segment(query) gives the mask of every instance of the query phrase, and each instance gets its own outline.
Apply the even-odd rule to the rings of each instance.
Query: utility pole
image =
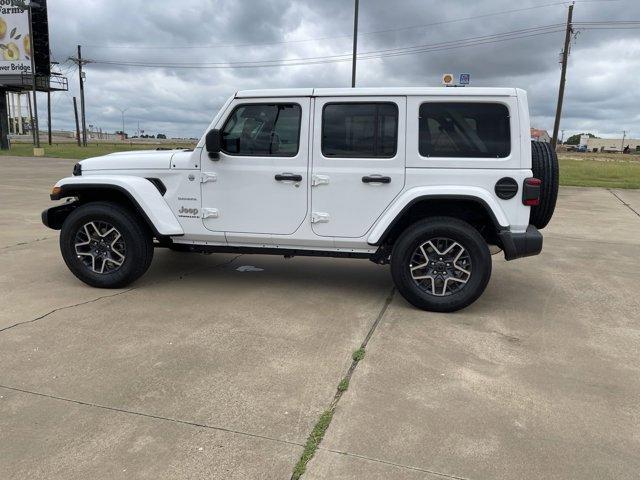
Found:
[[[357,51],[357,46],[358,24],[359,0],[355,0],[354,23],[353,48],[352,71],[352,88],[355,88],[356,82],[356,73]]]
[[[563,102],[566,79],[566,75],[569,53],[571,36],[573,32],[572,19],[574,4],[569,5],[564,48],[562,55],[562,66],[557,107],[552,140],[552,146],[555,150],[557,143],[558,135],[560,124]]]
[[[81,105],[81,113],[80,111],[82,126],[82,145],[87,146],[86,118],[85,107],[84,84],[84,77],[83,66],[92,62],[89,60],[83,60],[82,57],[81,45],[77,45],[77,51],[78,55],[77,58],[69,57],[69,60],[73,61],[78,67],[79,76],[79,80],[81,99],[80,97]]]
[[[81,105],[82,132],[82,142],[83,146],[87,147],[86,117],[85,110],[84,82],[83,73],[82,67],[83,63],[81,49],[81,45],[78,45],[77,48],[78,54],[79,80],[80,87]]]
[[[77,141],[78,146],[81,146],[81,140],[79,123],[78,114],[77,101],[75,95],[73,98],[73,102],[75,118],[76,131]]]
[[[623,130],[623,135],[622,140],[621,151],[624,152],[624,146],[626,135],[626,130]]]

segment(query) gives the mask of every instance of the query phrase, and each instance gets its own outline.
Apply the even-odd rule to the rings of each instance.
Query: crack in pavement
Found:
[[[240,431],[228,428],[210,425],[202,423],[157,415],[94,403],[62,397],[0,384],[0,388],[20,393],[42,397],[83,406],[91,407],[105,410],[159,420],[201,428],[213,430],[266,440],[284,444],[302,447],[303,445],[299,443],[291,441],[254,433]]]
[[[365,456],[353,453],[330,449],[326,449],[320,448],[321,450],[336,454],[347,456],[378,463],[419,472],[433,475],[455,480],[471,480],[467,477],[463,477],[451,474],[444,473],[412,466],[397,463],[385,460]]]
[[[65,310],[92,303],[96,302],[103,299],[118,296],[129,292],[135,289],[132,288],[123,291],[108,295],[101,296],[96,298],[75,304],[56,308],[36,318],[16,323],[12,325],[0,329],[0,333],[9,330],[18,326],[33,323],[45,318],[59,311]]]
[[[37,238],[33,240],[24,242],[21,242],[14,244],[6,246],[0,248],[0,251],[3,251],[13,248],[21,246],[29,245],[35,243],[54,238],[56,237],[43,237],[41,238]]]
[[[56,308],[48,312],[33,319],[22,321],[0,329],[0,333],[22,325],[34,323],[47,317],[57,312],[96,302],[108,298],[114,297],[128,293],[137,289],[134,287],[116,293],[105,295],[92,299],[74,304]],[[211,266],[202,267],[192,270],[181,275],[176,279],[169,281],[179,281],[188,276],[204,270],[210,269],[223,268],[238,259],[243,254],[240,254],[227,261]],[[153,282],[148,285],[158,284],[160,282]]]
[[[358,358],[352,356],[353,360],[345,375],[341,380],[338,386],[331,402],[311,431],[305,444],[305,449],[295,466],[291,476],[291,480],[298,480],[306,471],[307,465],[313,458],[332,422],[334,413],[340,400],[347,389],[353,374],[358,364],[362,361],[362,357]],[[392,288],[376,318],[367,333],[360,346],[359,350],[365,351],[371,338],[388,309],[393,299],[396,287]],[[341,387],[346,384],[347,387]]]
[[[627,203],[619,196],[613,191],[611,189],[607,189],[613,196],[617,198],[620,202],[634,213],[639,217],[640,217],[640,212],[636,211],[629,203]]]
[[[395,286],[387,297],[383,306],[375,320],[371,326],[359,348],[365,351],[370,340],[378,326],[381,320],[387,312],[388,308],[392,301],[395,293]],[[343,378],[350,382],[352,376],[356,368],[360,361],[354,359],[351,364],[346,374]],[[335,409],[345,390],[338,389],[330,406],[330,408]]]

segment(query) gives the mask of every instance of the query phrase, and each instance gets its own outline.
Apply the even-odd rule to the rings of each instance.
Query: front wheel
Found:
[[[490,278],[492,265],[488,245],[478,231],[466,222],[451,217],[432,217],[418,222],[407,228],[396,242],[393,249],[391,260],[391,272],[396,287],[406,300],[420,309],[438,312],[450,312],[460,310],[477,300],[484,291]]]
[[[66,219],[62,227],[60,237],[60,247],[63,258],[67,266],[76,277],[90,286],[101,288],[121,288],[131,283],[144,274],[150,265],[153,255],[153,245],[150,233],[130,211],[117,204],[108,202],[92,202],[78,207]]]

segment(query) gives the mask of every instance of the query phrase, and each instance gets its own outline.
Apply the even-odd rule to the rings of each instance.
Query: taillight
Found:
[[[523,197],[522,201],[524,205],[531,206],[538,206],[540,203],[540,195],[542,180],[535,178],[526,178],[524,181],[523,193]]]

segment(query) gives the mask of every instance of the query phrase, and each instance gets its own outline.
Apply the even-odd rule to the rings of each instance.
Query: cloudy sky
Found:
[[[109,131],[121,129],[121,108],[126,108],[127,131],[132,134],[139,124],[148,134],[160,132],[179,137],[199,137],[223,101],[238,89],[292,87],[335,87],[351,85],[351,63],[340,56],[352,52],[353,0],[72,0],[48,0],[52,53],[71,82],[70,91],[53,96],[53,128],[73,129],[72,96],[77,94],[77,69],[67,60],[82,43],[84,57],[96,61],[86,67],[87,122]],[[360,0],[359,52],[370,58],[358,61],[358,86],[439,86],[442,73],[472,73],[472,86],[507,86],[528,89],[533,126],[552,131],[560,72],[559,60],[569,2],[541,0]],[[640,30],[619,23],[596,25],[584,23],[578,25],[571,51],[562,127],[567,135],[586,130],[605,137],[620,136],[623,129],[640,138]],[[640,0],[576,0],[574,22],[640,21]],[[255,62],[274,61],[277,66],[254,68]],[[295,65],[282,65],[282,58]]]

